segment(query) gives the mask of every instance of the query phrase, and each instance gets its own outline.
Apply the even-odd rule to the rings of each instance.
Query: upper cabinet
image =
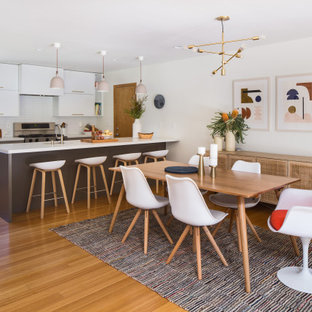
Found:
[[[18,89],[18,65],[4,64],[0,64],[0,91],[2,90],[13,91],[17,91]]]
[[[80,72],[74,71],[64,70],[64,78],[65,90],[64,90],[66,94],[87,94],[94,95],[95,93],[95,74],[93,73]]]
[[[58,96],[63,94],[65,90],[53,89],[50,88],[50,80],[54,77],[56,73],[54,68],[21,64],[23,65],[19,65],[19,93],[22,95],[35,95],[54,96]],[[59,76],[63,78],[63,69],[59,69]]]

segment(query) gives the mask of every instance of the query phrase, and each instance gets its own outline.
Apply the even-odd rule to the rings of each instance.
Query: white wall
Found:
[[[226,76],[212,76],[211,71],[220,65],[220,57],[209,55],[199,55],[189,59],[165,63],[156,64],[147,66],[143,64],[143,80],[148,90],[149,99],[147,105],[147,110],[142,118],[143,130],[154,131],[155,136],[172,137],[178,138],[180,143],[170,145],[170,158],[186,162],[190,155],[196,152],[198,146],[209,146],[212,140],[206,126],[210,121],[215,111],[232,111],[232,81],[236,79],[270,77],[270,131],[249,130],[245,144],[239,146],[246,150],[311,156],[312,150],[311,140],[312,132],[283,132],[275,130],[275,76],[282,75],[299,74],[312,72],[311,52],[312,48],[312,38],[298,40],[270,45],[258,46],[255,42],[253,47],[243,52],[244,57],[239,60],[234,60],[226,67]],[[111,72],[106,75],[111,85],[111,92],[105,95],[104,108],[106,113],[102,121],[102,127],[113,129],[113,85],[138,81],[140,71],[137,68]],[[165,107],[159,110],[154,107],[153,100],[156,94],[163,94],[166,101]],[[182,54],[191,52],[181,50]]]

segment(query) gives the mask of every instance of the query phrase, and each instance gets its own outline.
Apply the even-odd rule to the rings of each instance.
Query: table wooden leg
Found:
[[[125,190],[124,184],[122,184],[122,185],[117,202],[112,219],[109,229],[109,233],[111,233],[113,229],[117,216],[122,200],[124,196]]]
[[[238,210],[240,227],[241,235],[242,252],[243,256],[243,263],[245,278],[245,289],[248,294],[251,291],[250,284],[250,275],[249,262],[248,247],[247,232],[246,219],[245,202],[244,198],[239,196],[238,199]]]

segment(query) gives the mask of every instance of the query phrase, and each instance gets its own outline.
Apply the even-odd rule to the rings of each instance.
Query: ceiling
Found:
[[[182,46],[194,43],[204,43],[220,40],[221,25],[213,19],[220,15],[229,15],[232,19],[225,24],[225,39],[233,39],[265,34],[266,40],[247,43],[251,46],[291,40],[312,36],[312,0],[306,0],[265,0],[259,1],[239,0],[98,0],[0,0],[1,5],[0,16],[0,63],[24,63],[53,66],[55,59],[55,52],[50,43],[59,42],[63,45],[60,51],[60,66],[69,69],[99,72],[101,68],[101,57],[95,53],[102,49],[107,51],[105,62],[107,71],[137,66],[136,56],[144,55],[146,64],[182,59],[195,56],[192,51],[174,48],[174,46]]]

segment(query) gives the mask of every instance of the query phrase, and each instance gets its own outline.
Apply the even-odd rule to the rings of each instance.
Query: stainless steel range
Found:
[[[13,136],[15,137],[19,137],[24,138],[24,143],[31,142],[40,142],[47,141],[56,140],[55,128],[55,124],[54,122],[50,122],[32,123],[26,122],[28,123],[13,123]]]

